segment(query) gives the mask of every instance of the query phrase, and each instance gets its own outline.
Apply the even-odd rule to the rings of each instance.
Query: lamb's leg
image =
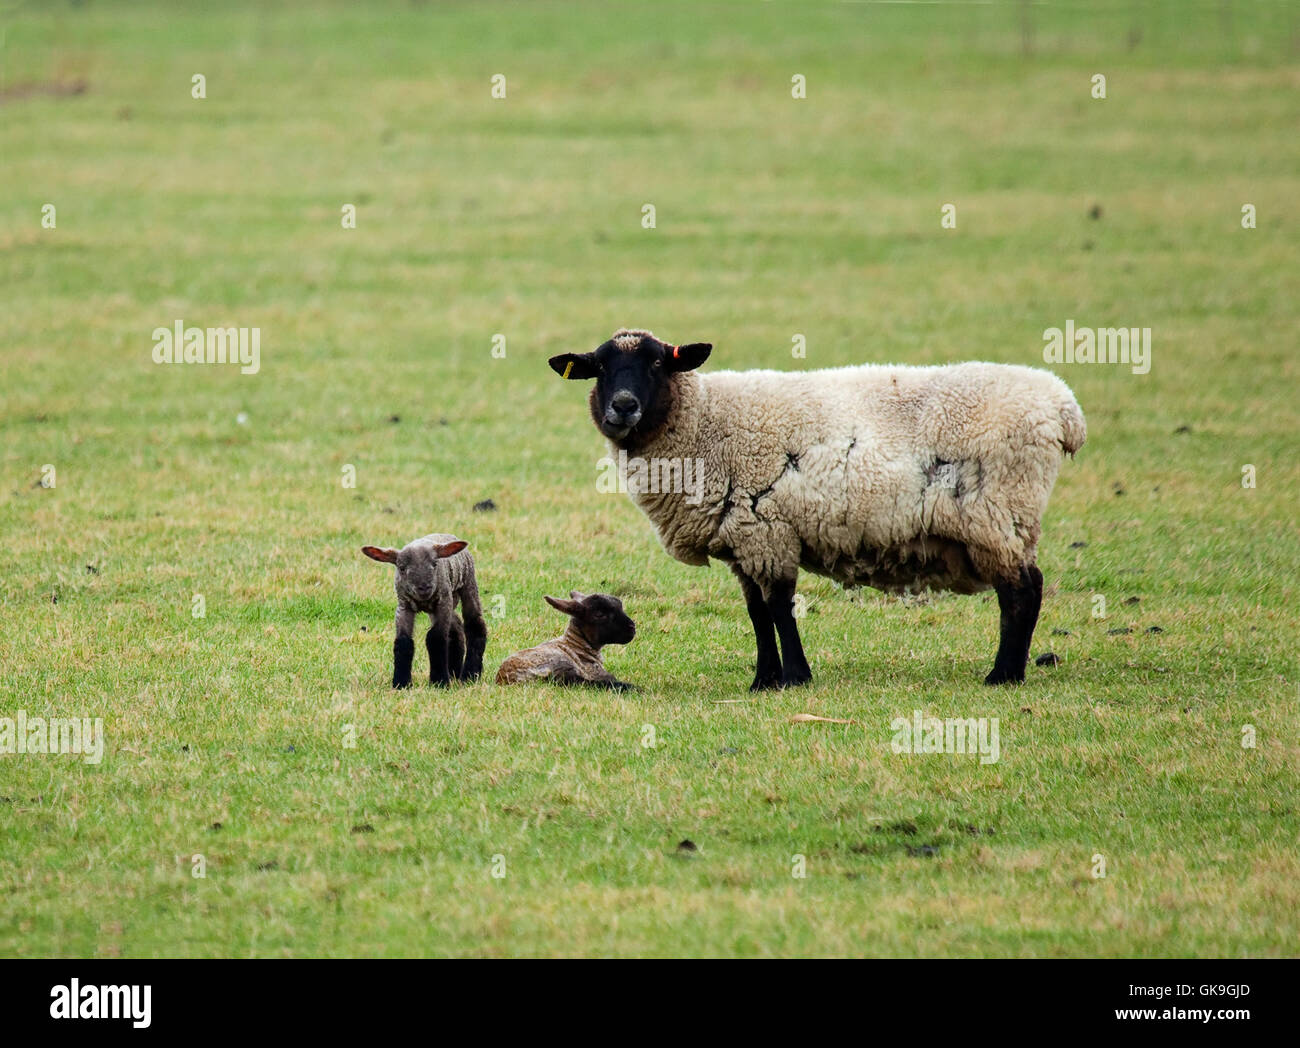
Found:
[[[567,686],[589,687],[624,692],[639,690],[635,685],[619,680],[612,675],[607,673],[603,676],[594,678],[585,676],[572,667],[558,667],[553,671],[550,679],[554,682]]]
[[[449,636],[448,647],[448,668],[450,676],[458,680],[464,680],[463,667],[466,645],[466,637],[464,627],[458,616],[453,615]]]
[[[551,682],[565,686],[586,686],[593,683],[591,679],[585,676],[574,667],[568,664],[555,666],[551,669],[548,678]]]
[[[612,674],[606,671],[602,676],[594,678],[588,678],[585,682],[588,686],[622,692],[635,691],[639,690],[635,685],[618,679]]]
[[[781,683],[785,688],[811,682],[812,675],[804,654],[795,618],[793,612],[796,578],[779,580],[770,587],[767,603],[772,620],[780,639],[783,674]]]
[[[461,608],[464,617],[465,655],[462,679],[469,681],[476,680],[481,674],[487,636],[487,629],[476,584],[472,582],[460,592]]]
[[[408,688],[411,684],[411,673],[414,651],[413,631],[415,612],[399,604],[395,617],[394,668],[392,682],[392,688]]]
[[[1039,569],[1033,564],[1021,568],[1018,581],[998,584],[996,588],[1000,611],[1000,642],[993,669],[985,679],[985,683],[991,685],[1024,681],[1031,640],[1041,605],[1043,577]]]
[[[740,583],[755,635],[757,648],[757,658],[756,675],[749,690],[756,691],[779,687],[782,679],[782,667],[774,629],[773,619],[758,584],[733,563],[732,569]]]
[[[430,664],[430,683],[440,686],[447,686],[451,679],[449,671],[449,645],[452,628],[450,620],[454,615],[447,611],[440,615],[432,616],[431,626],[426,636],[426,643]]]

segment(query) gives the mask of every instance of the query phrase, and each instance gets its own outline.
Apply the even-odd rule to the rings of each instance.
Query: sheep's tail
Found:
[[[1086,422],[1081,409],[1076,400],[1072,396],[1062,403],[1059,412],[1062,430],[1062,445],[1064,452],[1073,456],[1083,445],[1086,439]]]

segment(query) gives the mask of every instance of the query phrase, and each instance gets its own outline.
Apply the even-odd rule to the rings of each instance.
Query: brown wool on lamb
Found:
[[[626,614],[619,599],[607,594],[585,595],[572,590],[568,600],[546,596],[545,601],[571,618],[564,634],[535,647],[515,653],[502,662],[495,681],[501,685],[542,682],[546,681],[568,685],[590,685],[628,691],[633,686],[617,679],[604,668],[600,652],[606,644],[628,644],[635,636],[635,624]]]

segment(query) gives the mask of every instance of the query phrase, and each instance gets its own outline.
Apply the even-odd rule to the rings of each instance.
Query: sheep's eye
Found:
[[[657,369],[663,367],[663,360],[656,358],[652,363],[651,367]]]

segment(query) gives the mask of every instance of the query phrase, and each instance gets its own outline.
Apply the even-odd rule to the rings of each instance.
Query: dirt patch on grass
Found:
[[[72,79],[41,82],[29,81],[0,88],[0,105],[8,104],[38,97],[51,97],[60,98],[80,96],[88,93],[89,83],[85,78],[77,77]]]

